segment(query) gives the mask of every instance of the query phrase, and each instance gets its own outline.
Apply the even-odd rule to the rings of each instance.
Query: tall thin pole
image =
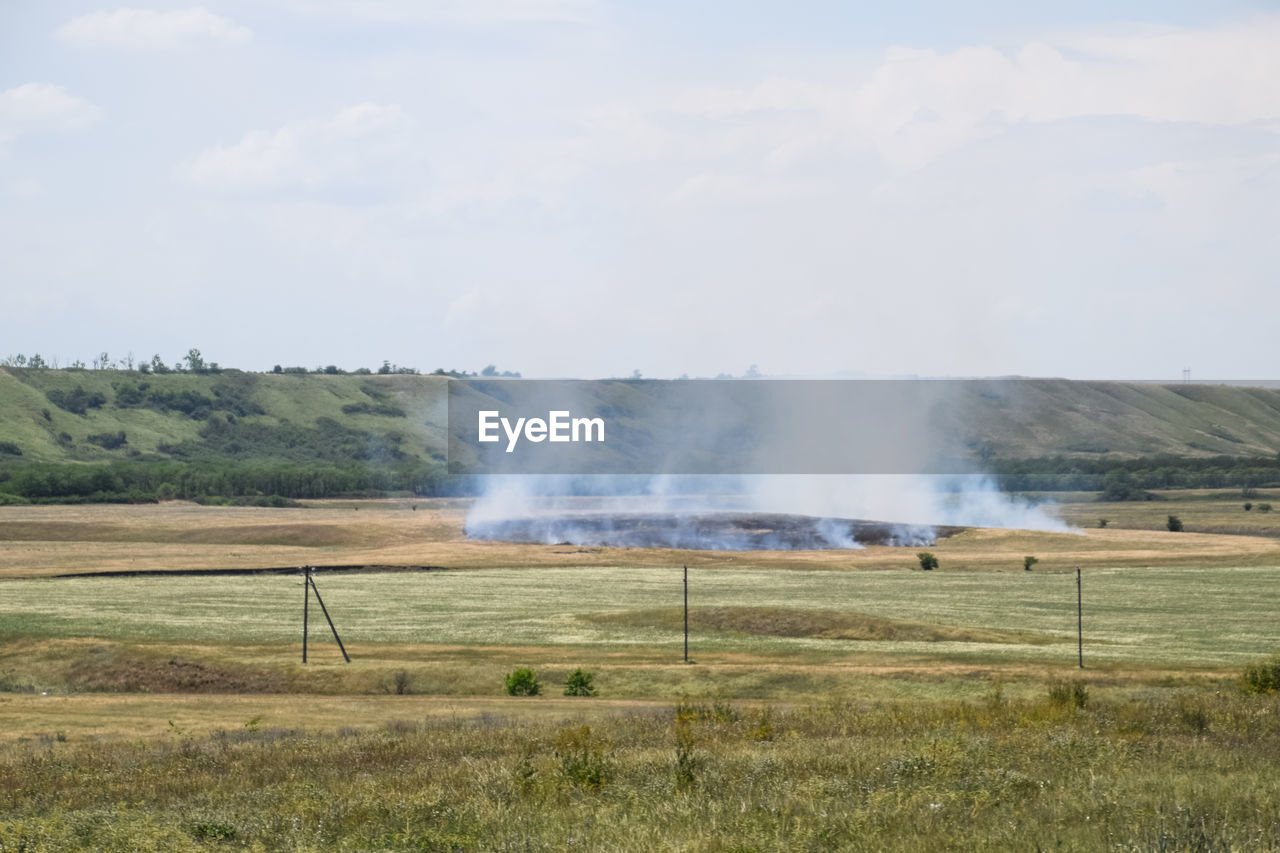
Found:
[[[302,663],[307,663],[308,613],[310,589],[310,567],[304,567],[304,620],[302,642]]]
[[[346,652],[335,626],[327,611],[313,578],[310,578],[310,584],[316,595],[318,603],[319,603],[336,641],[346,662],[350,663],[350,658]]]
[[[688,569],[686,564],[683,571],[684,612],[684,663],[688,663]]]
[[[1078,660],[1079,668],[1084,669],[1083,654],[1082,613],[1082,592],[1081,571],[1079,567],[1076,568],[1077,594],[1078,639]]]

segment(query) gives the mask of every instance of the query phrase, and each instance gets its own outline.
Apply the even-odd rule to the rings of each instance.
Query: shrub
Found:
[[[1098,523],[1099,528],[1106,528],[1108,524],[1108,519],[1104,518],[1100,518]]]
[[[19,446],[11,442],[4,441],[0,441],[0,454],[4,454],[17,456],[21,456],[22,452]]]
[[[404,695],[409,693],[410,678],[407,671],[401,670],[396,673],[394,677],[394,687],[396,695]]]
[[[1030,571],[1033,565],[1037,564],[1039,562],[1038,558],[1031,556],[1024,556],[1024,571]]]
[[[921,551],[916,554],[922,570],[929,571],[938,567],[939,562],[935,555],[927,551]]]
[[[1253,505],[1251,502],[1244,502],[1243,507],[1244,511],[1248,512],[1252,509]]]
[[[508,695],[517,696],[532,696],[540,694],[540,686],[535,673],[531,668],[519,667],[508,674],[505,679],[505,687]]]
[[[1256,507],[1257,511],[1263,513],[1272,511],[1272,505],[1269,503],[1259,503]]]
[[[87,441],[109,450],[119,448],[128,443],[125,431],[119,431],[114,433],[108,433],[92,434],[87,437]]]
[[[1246,666],[1241,677],[1241,683],[1244,690],[1249,693],[1271,693],[1280,690],[1280,655]]]
[[[578,668],[573,671],[568,677],[565,684],[564,696],[583,696],[588,697],[596,695],[593,683],[593,677],[591,673]]]
[[[73,391],[67,392],[56,389],[46,392],[47,399],[55,405],[74,414],[85,415],[89,408],[101,408],[106,402],[106,396],[100,392],[88,392],[83,387],[77,386]]]
[[[607,755],[610,745],[597,735],[593,734],[589,726],[584,725],[579,727],[570,727],[560,731],[556,740],[556,752],[560,758],[562,772],[569,781],[578,786],[593,790],[601,789],[612,777],[612,767]]]
[[[1049,683],[1048,692],[1049,702],[1055,706],[1063,707],[1072,706],[1078,708],[1084,708],[1087,702],[1088,694],[1088,688],[1084,683],[1074,680],[1055,680]]]
[[[676,758],[674,770],[676,791],[685,791],[692,787],[695,783],[700,762],[695,754],[693,728],[689,720],[680,718],[678,711],[674,725],[676,742]]]
[[[1166,525],[1168,530],[1172,532],[1179,532],[1183,530],[1183,524],[1179,517],[1172,515],[1168,515]]]

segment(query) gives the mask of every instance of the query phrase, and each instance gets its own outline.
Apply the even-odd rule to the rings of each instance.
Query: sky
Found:
[[[278,364],[516,370],[537,378],[743,374],[752,364],[765,376],[1053,376],[1106,379],[1277,378],[1275,329],[1280,310],[1280,5],[1234,2],[983,3],[707,2],[572,0],[262,0],[121,7],[88,2],[6,0],[0,17],[0,357],[38,352],[63,364],[97,357],[178,360],[193,346],[220,365],[265,371]]]

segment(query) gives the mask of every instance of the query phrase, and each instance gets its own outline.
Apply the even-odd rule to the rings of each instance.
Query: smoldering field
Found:
[[[721,551],[851,550],[873,545],[901,547],[927,546],[968,526],[1066,532],[1072,528],[1027,501],[1000,493],[989,478],[978,476],[883,475],[791,475],[656,477],[510,475],[487,478],[485,492],[467,514],[467,536],[487,541]]]

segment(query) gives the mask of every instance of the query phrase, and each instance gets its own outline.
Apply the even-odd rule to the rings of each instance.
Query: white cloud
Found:
[[[961,145],[997,134],[1017,122],[1048,122],[1071,118],[1122,115],[1157,121],[1235,125],[1280,119],[1280,18],[1272,16],[1205,30],[1167,29],[1101,36],[1069,36],[1050,41],[1029,42],[1013,52],[975,45],[948,52],[900,47],[889,48],[874,71],[861,80],[838,86],[827,80],[770,79],[746,88],[692,88],[671,98],[670,110],[730,126],[744,145],[761,139],[742,134],[734,122],[748,116],[763,117],[761,135],[784,124],[792,127],[792,145],[803,148],[803,137],[825,138],[846,150],[871,147],[898,169],[914,169]]]
[[[181,171],[190,184],[205,190],[229,192],[354,190],[386,187],[405,176],[400,168],[411,154],[408,137],[409,119],[400,106],[365,103],[346,108],[330,117],[289,123],[274,130],[252,130],[235,144],[210,148],[201,153]]]
[[[467,27],[483,27],[537,23],[582,24],[592,19],[595,7],[593,0],[293,0],[292,7],[301,12],[384,22],[420,23]]]
[[[66,131],[83,129],[99,119],[101,111],[87,101],[70,93],[62,86],[46,83],[28,83],[0,93],[0,144],[22,135],[50,131]]]
[[[139,49],[175,49],[203,42],[216,42],[234,45],[244,44],[252,39],[252,31],[228,19],[214,14],[201,6],[189,9],[170,11],[123,8],[112,11],[97,11],[72,19],[57,30],[56,35],[62,41],[80,47],[113,47]]]

